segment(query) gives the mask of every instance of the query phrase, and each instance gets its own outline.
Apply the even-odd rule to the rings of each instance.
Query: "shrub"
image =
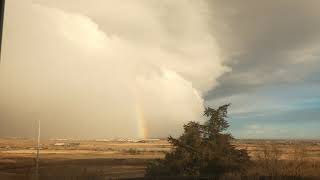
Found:
[[[228,173],[241,173],[245,172],[246,168],[250,161],[247,151],[242,149],[237,149],[230,143],[233,139],[232,135],[225,132],[229,126],[227,119],[227,111],[229,104],[221,106],[218,109],[206,108],[203,115],[209,118],[203,125],[197,122],[190,122],[184,126],[184,132],[180,137],[176,139],[170,136],[167,140],[173,145],[173,151],[166,153],[165,158],[150,162],[147,167],[146,172],[146,176],[177,176],[200,175],[210,175],[219,176]]]

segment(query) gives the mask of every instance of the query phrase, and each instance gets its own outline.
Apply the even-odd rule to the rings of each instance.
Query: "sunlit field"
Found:
[[[74,176],[99,176],[119,178],[124,178],[143,177],[145,172],[145,167],[149,160],[164,157],[164,153],[170,151],[171,147],[169,143],[164,139],[128,140],[124,139],[120,140],[70,140],[65,139],[61,140],[48,140],[41,143],[40,160],[40,174],[45,176],[58,175],[69,177]],[[255,162],[264,161],[258,157],[260,153],[262,155],[264,150],[268,147],[275,146],[281,153],[279,159],[281,162],[294,160],[295,152],[296,148],[303,148],[304,154],[302,155],[304,160],[302,175],[307,176],[319,176],[320,164],[320,141],[312,140],[236,140],[232,143],[238,148],[243,148],[248,150],[250,155]],[[31,139],[12,138],[0,139],[0,176],[7,176],[23,175],[27,174],[31,175],[34,173],[35,155],[35,141]],[[252,175],[262,170],[253,166],[248,170]]]

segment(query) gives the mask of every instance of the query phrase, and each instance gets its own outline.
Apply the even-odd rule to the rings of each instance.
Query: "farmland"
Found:
[[[166,152],[170,151],[171,147],[169,143],[164,139],[134,140],[127,139],[101,140],[80,140],[58,139],[44,140],[41,142],[40,161],[40,175],[62,175],[64,176],[75,175],[79,176],[84,175],[99,175],[109,177],[115,177],[119,178],[126,177],[143,177],[147,162],[152,159],[163,158]],[[302,158],[311,166],[317,168],[320,164],[320,141],[314,140],[252,140],[236,140],[232,143],[238,148],[247,149],[250,155],[252,160],[259,160],[259,156],[267,146],[275,146],[281,153],[280,159],[286,161],[293,160],[295,156],[295,151],[297,147],[302,148],[304,153]],[[35,140],[20,138],[2,138],[0,141],[0,174],[5,175],[20,174],[22,175],[34,173],[35,159]],[[319,175],[314,173],[315,171],[307,170],[308,175]]]

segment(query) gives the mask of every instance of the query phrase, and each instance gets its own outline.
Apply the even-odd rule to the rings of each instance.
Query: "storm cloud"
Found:
[[[291,0],[277,1],[273,0],[263,1],[246,0],[244,1],[209,1],[213,12],[212,21],[213,32],[214,32],[228,64],[234,70],[220,78],[221,85],[206,96],[209,99],[254,91],[260,88],[272,85],[296,83],[315,80],[314,73],[318,73],[320,69],[319,65],[320,45],[320,10],[319,12],[320,2],[315,0],[301,1],[297,0],[289,1]]]
[[[44,137],[73,137],[77,138],[110,137],[162,137],[171,134],[175,135],[179,133],[183,123],[192,120],[199,120],[203,110],[203,95],[217,85],[217,78],[229,70],[220,56],[220,50],[213,35],[210,33],[208,7],[204,1],[129,1],[123,2],[94,0],[96,1],[24,1],[16,0],[7,2],[4,35],[4,46],[0,75],[1,93],[0,97],[1,127],[1,134],[9,136],[30,136],[36,120],[42,120]]]
[[[81,138],[114,137],[141,137],[143,128],[147,137],[164,137],[170,134],[175,135],[180,133],[182,124],[191,120],[201,120],[203,106],[218,106],[225,103],[232,103],[230,110],[231,131],[236,137],[255,138],[318,138],[317,130],[320,126],[318,117],[320,104],[320,32],[320,2],[316,0],[260,0],[227,1],[221,0],[163,0],[130,0],[126,1],[102,0],[31,0],[11,0],[7,2],[4,29],[2,61],[0,67],[0,136],[32,136],[34,132],[34,122],[40,118],[43,122],[44,136],[49,137],[77,137]]]
[[[320,80],[320,32],[320,2],[315,0],[300,1],[296,0],[286,0],[282,1],[270,0],[256,1],[252,0],[236,1],[224,1],[216,0],[210,1],[212,12],[212,30],[222,50],[222,54],[226,63],[232,70],[219,78],[219,86],[208,93],[205,98],[207,105],[216,106],[222,103],[231,102],[231,130],[237,137],[252,138],[320,138],[316,129],[320,127],[318,115],[314,112],[319,112],[320,100],[319,88]],[[257,129],[263,129],[268,131],[255,131]],[[247,127],[256,127],[254,131]],[[303,114],[303,116],[296,116],[296,114]]]

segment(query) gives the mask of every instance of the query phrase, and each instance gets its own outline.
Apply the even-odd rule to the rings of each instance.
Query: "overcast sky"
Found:
[[[259,0],[229,0],[175,0],[126,0],[122,1],[110,0],[11,0],[6,3],[2,57],[0,68],[0,136],[17,136],[32,137],[35,133],[35,120],[42,119],[44,137],[51,138],[60,137],[87,138],[130,137],[163,137],[180,134],[182,125],[188,121],[202,121],[202,113],[204,106],[216,107],[225,103],[230,103],[230,130],[237,138],[320,138],[318,130],[320,126],[320,0]]]

